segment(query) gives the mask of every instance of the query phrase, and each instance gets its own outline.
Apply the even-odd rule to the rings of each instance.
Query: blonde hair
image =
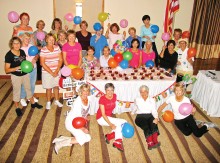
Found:
[[[36,27],[37,29],[39,25],[41,23],[43,23],[43,26],[45,26],[45,22],[43,20],[39,20],[38,22],[37,20]]]
[[[89,96],[90,94],[90,86],[88,84],[84,84],[82,85],[81,85],[78,91],[78,95],[82,95],[82,90],[83,92],[85,88],[87,92],[88,90],[89,92]]]
[[[60,34],[64,34],[67,38],[67,33],[63,30],[59,30],[57,36],[59,37]]]
[[[31,34],[27,32],[26,32],[22,34],[22,39],[25,37],[29,37],[30,39],[31,35]]]
[[[150,52],[152,52],[153,51],[152,46],[152,42],[149,40],[147,40],[144,45],[144,50],[146,50],[146,45],[147,43],[151,43],[151,47]]]
[[[50,37],[53,37],[55,41],[56,39],[56,38],[52,33],[48,33],[45,38],[45,39],[47,43],[47,39]]]
[[[184,94],[185,92],[185,87],[183,83],[177,83],[176,85],[175,83],[174,90],[175,93],[176,89],[176,88],[180,88],[183,92]]]
[[[136,34],[136,29],[134,27],[130,27],[128,30],[129,35],[130,33],[130,31],[133,30]]]

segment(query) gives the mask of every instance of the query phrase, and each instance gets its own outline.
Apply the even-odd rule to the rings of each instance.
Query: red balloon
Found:
[[[118,62],[113,58],[110,58],[108,61],[108,63],[109,67],[114,68],[116,68],[118,66]]]
[[[167,110],[163,113],[162,117],[165,122],[172,122],[174,118],[174,115],[172,111],[168,110]]]
[[[188,31],[184,31],[182,34],[182,38],[184,39],[185,38],[189,38],[190,36],[190,32]]]
[[[60,88],[63,88],[63,82],[64,78],[62,76],[59,80],[59,84]]]
[[[74,79],[79,80],[83,78],[84,74],[84,70],[80,68],[75,68],[73,69],[72,70],[72,74],[73,78],[76,78]]]
[[[196,56],[197,50],[194,48],[189,48],[187,53],[189,58],[194,57]]]
[[[118,63],[122,61],[123,59],[123,55],[119,53],[114,56],[115,61],[119,62]]]
[[[72,126],[77,129],[84,127],[86,124],[86,120],[82,117],[77,117],[75,118],[74,118],[72,122]]]

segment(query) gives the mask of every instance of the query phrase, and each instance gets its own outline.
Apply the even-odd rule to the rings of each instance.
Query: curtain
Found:
[[[213,58],[220,58],[220,0],[194,0],[194,3],[192,16],[191,20],[190,33],[191,35],[189,41],[189,47],[195,47],[197,50],[196,58],[206,59]]]

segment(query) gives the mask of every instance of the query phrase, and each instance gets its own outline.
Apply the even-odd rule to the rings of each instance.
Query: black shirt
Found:
[[[86,37],[84,37],[81,32],[82,31],[78,31],[77,33],[76,31],[76,38],[77,38],[79,43],[81,44],[82,48],[82,50],[88,50],[88,46],[90,46],[90,39],[92,36],[90,32],[89,31]]]
[[[9,63],[10,64],[10,68],[14,68],[20,66],[22,62],[22,61],[26,60],[26,56],[24,51],[20,49],[20,56],[17,56],[13,54],[11,50],[6,53],[5,58],[5,63]],[[16,70],[18,71],[12,72],[10,73],[13,74],[17,76],[22,76],[26,74],[27,73],[25,73],[20,70]]]
[[[172,54],[169,53],[168,48],[166,48],[164,52],[164,56],[163,58],[159,57],[160,61],[159,66],[160,64],[160,67],[167,69],[171,68],[169,69],[173,70],[174,69],[177,63],[178,55],[178,53],[176,51]]]

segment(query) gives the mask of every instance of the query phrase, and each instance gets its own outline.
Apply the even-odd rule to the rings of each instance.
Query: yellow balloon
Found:
[[[78,68],[78,66],[71,64],[70,64],[67,66],[71,69]]]
[[[104,12],[102,12],[98,14],[98,17],[99,21],[103,22],[108,18],[108,14]]]

